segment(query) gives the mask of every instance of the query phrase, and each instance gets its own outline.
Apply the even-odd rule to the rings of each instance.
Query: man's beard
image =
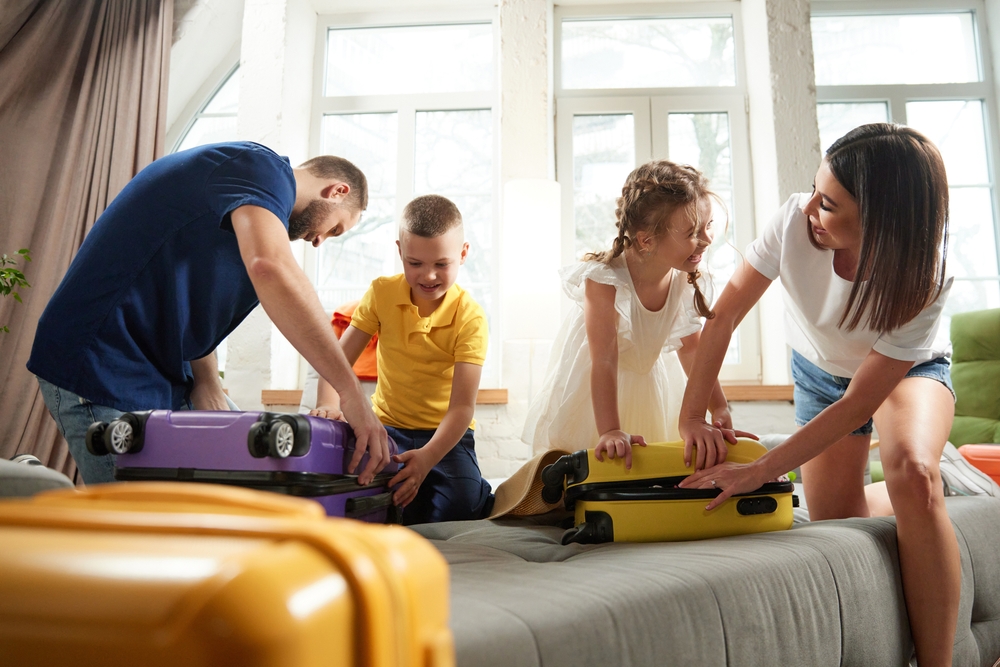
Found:
[[[289,218],[288,235],[291,241],[302,239],[318,227],[319,222],[332,215],[335,209],[339,207],[339,204],[321,199],[313,199],[302,212]]]

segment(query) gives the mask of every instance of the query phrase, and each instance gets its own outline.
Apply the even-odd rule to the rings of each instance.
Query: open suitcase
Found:
[[[312,498],[322,504],[329,515],[353,518],[375,523],[399,523],[399,513],[392,503],[392,494],[387,484],[400,467],[391,461],[368,486],[359,487],[356,475],[347,475],[348,464],[355,452],[353,431],[346,423],[307,415],[254,412],[153,410],[125,413],[111,423],[95,422],[88,430],[86,440],[88,449],[93,455],[114,454],[116,480],[164,480],[209,482],[241,486]],[[355,472],[363,470],[368,461],[367,452]],[[389,439],[390,455],[397,452],[395,443]]]
[[[566,509],[574,511],[575,527],[563,534],[563,544],[576,543],[679,541],[788,529],[792,523],[792,510],[797,503],[792,482],[771,482],[750,493],[735,495],[711,512],[704,510],[707,503],[721,492],[715,489],[680,489],[676,485],[694,471],[683,462],[683,442],[651,444],[632,448],[632,468],[626,471],[623,459],[597,461],[593,450],[582,450],[562,457],[542,471],[543,500],[555,504],[563,496]],[[768,451],[759,442],[740,438],[737,444],[729,446],[727,461],[750,463]]]
[[[0,501],[0,664],[11,667],[94,666],[195,667],[225,665],[248,667],[453,667],[453,639],[448,624],[448,569],[445,560],[429,542],[410,530],[326,517],[314,502],[245,489],[203,484],[141,482],[45,492],[32,498]]]

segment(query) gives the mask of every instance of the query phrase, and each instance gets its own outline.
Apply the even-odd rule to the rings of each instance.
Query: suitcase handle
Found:
[[[392,506],[392,491],[372,496],[354,497],[347,499],[345,505],[345,518],[354,518],[368,514],[380,509]]]

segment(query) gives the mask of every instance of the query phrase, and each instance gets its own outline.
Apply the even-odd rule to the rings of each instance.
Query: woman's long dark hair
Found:
[[[908,127],[884,123],[859,126],[839,139],[827,150],[825,158],[832,174],[857,202],[862,238],[856,275],[840,325],[852,331],[863,322],[871,330],[883,333],[896,329],[913,319],[940,294],[944,283],[947,248],[949,193],[944,163],[938,150],[924,135]]]

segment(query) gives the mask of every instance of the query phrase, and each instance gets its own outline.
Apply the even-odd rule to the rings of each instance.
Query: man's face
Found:
[[[317,247],[327,238],[339,236],[357,225],[361,216],[361,211],[341,202],[334,202],[321,198],[312,200],[309,204],[301,213],[292,215],[289,220],[288,235],[291,241],[302,239]]]
[[[411,289],[411,299],[415,305],[428,304],[437,304],[457,279],[460,266],[465,262],[469,246],[464,240],[462,226],[457,226],[436,237],[427,238],[416,235],[401,229],[398,245],[403,266],[405,278]]]

